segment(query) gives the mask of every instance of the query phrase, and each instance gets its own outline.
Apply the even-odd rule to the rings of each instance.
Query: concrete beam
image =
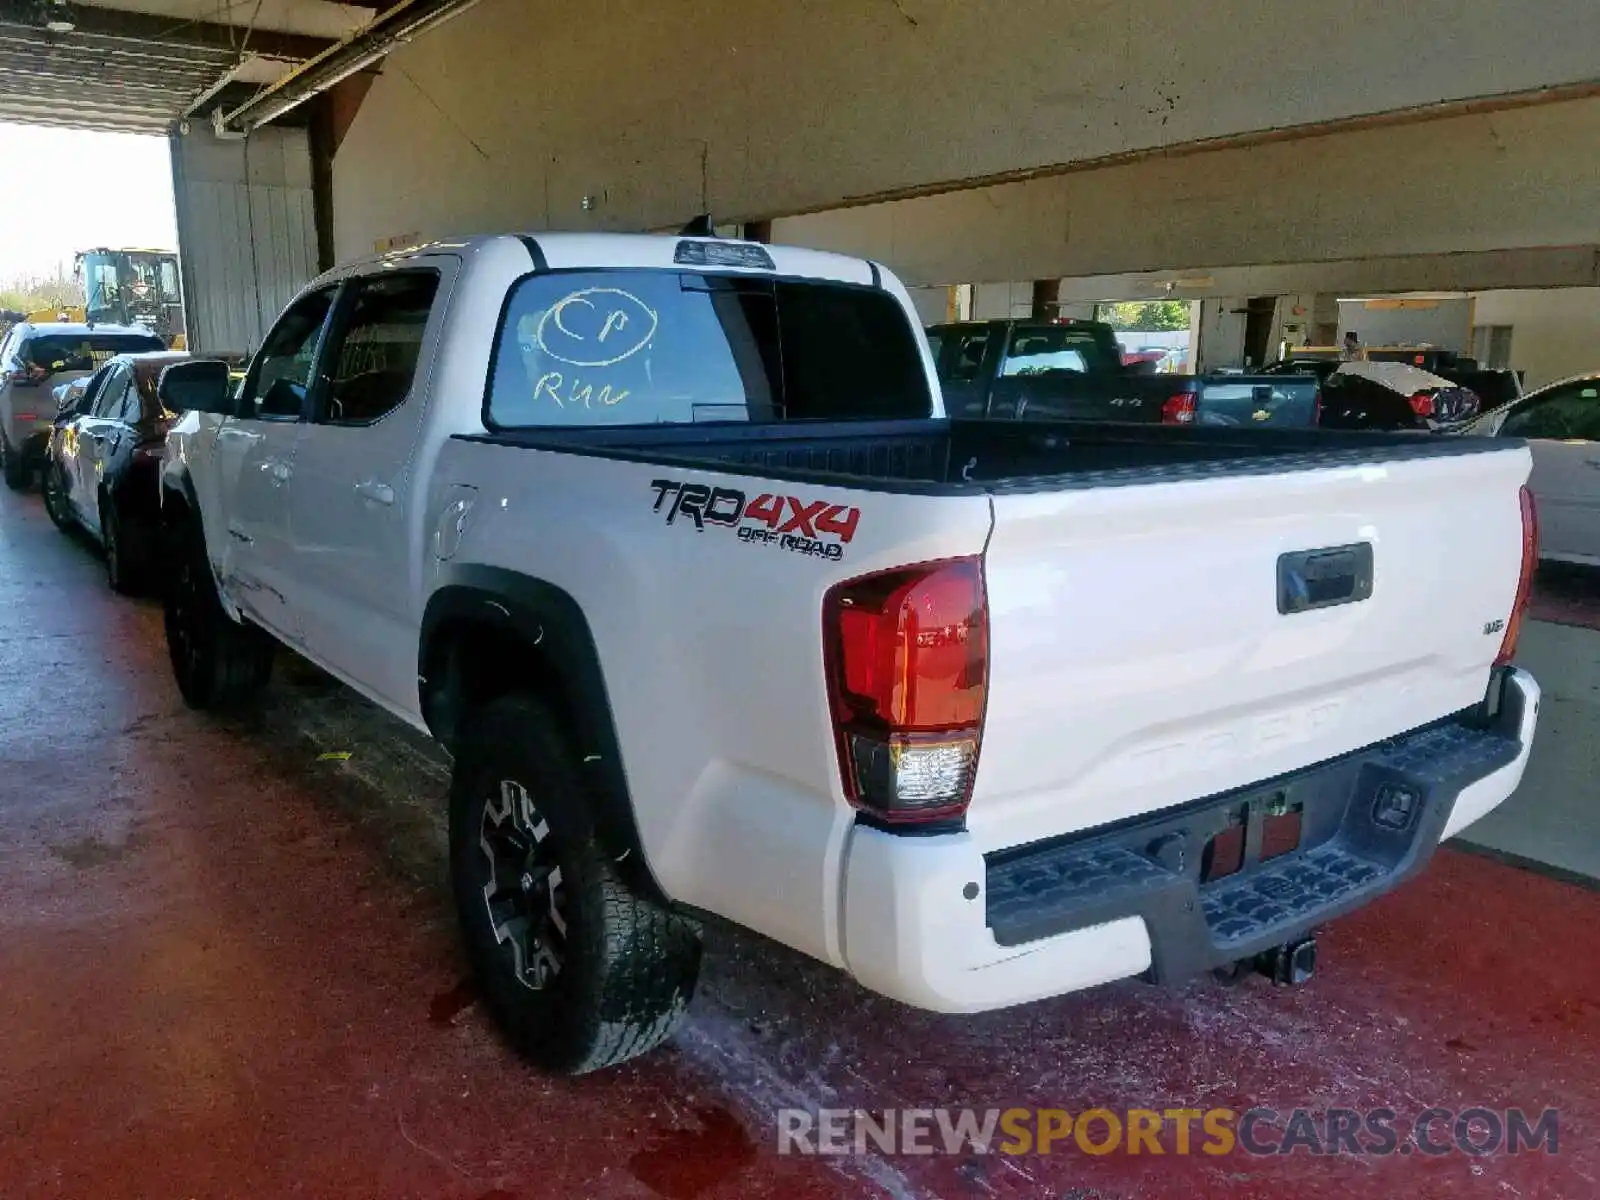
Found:
[[[1584,0],[1481,4],[1464,20],[1458,0],[1353,0],[1316,14],[1279,0],[1213,0],[1201,14],[1181,0],[1009,0],[1003,5],[934,0],[823,0],[762,6],[758,20],[743,0],[701,0],[693,5],[621,0],[601,5],[520,5],[491,2],[396,54],[339,155],[339,239],[353,250],[390,231],[529,225],[627,229],[669,226],[703,210],[729,221],[765,218],[1220,142],[1300,136],[1343,123],[1410,119],[1463,106],[1549,101],[1600,87],[1592,47],[1600,43],[1600,5]],[[399,144],[438,167],[424,186],[397,186],[384,168]]]
[[[1064,301],[1137,300],[1168,297],[1183,300],[1236,296],[1335,293],[1346,296],[1416,292],[1464,292],[1499,289],[1600,287],[1600,245],[1479,252],[1179,270],[1069,278],[1060,281],[1059,298]]]
[[[773,240],[870,255],[886,261],[913,283],[939,283],[1095,275],[1450,254],[1600,245],[1600,100],[1590,99],[1159,160],[775,221]]]

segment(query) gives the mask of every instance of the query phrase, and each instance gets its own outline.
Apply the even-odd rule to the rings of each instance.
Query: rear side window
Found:
[[[518,284],[508,302],[491,375],[486,421],[496,428],[813,419],[927,417],[932,409],[917,331],[893,297],[882,291],[839,284],[663,271],[618,271],[533,275]]]
[[[20,354],[26,363],[52,371],[94,371],[118,354],[165,350],[165,344],[156,335],[118,334],[82,334],[70,335],[50,334],[30,338],[20,349]]]
[[[372,423],[401,405],[409,394],[419,359],[425,331],[440,278],[436,271],[416,271],[377,276],[356,281],[344,317],[336,318],[333,342],[327,360],[331,363],[323,418],[326,423],[354,425]]]
[[[936,371],[941,382],[950,383],[969,383],[977,380],[990,336],[986,329],[966,332],[952,328],[929,332],[929,341],[936,365]]]
[[[110,419],[116,419],[121,412],[130,382],[130,369],[124,365],[118,365],[111,369],[94,403],[92,411],[93,416]]]
[[[1600,385],[1590,382],[1570,386],[1547,395],[1511,414],[1501,427],[1500,433],[1505,436],[1558,440],[1583,440],[1600,441]]]

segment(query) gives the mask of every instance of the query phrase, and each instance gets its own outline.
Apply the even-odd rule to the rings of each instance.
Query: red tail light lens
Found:
[[[962,817],[970,800],[981,738],[988,675],[987,608],[981,561],[974,557],[918,565],[846,581],[830,589],[824,600],[824,641],[828,682],[844,792],[852,804],[889,824],[911,824]]]
[[[1520,494],[1522,521],[1522,551],[1519,581],[1512,609],[1506,624],[1501,646],[1495,661],[1496,666],[1509,665],[1514,658],[1524,613],[1529,600],[1534,576],[1538,562],[1538,531],[1537,510],[1533,495],[1528,486],[1522,486]]]
[[[1180,393],[1172,396],[1164,403],[1161,412],[1162,423],[1193,423],[1196,415],[1196,400],[1193,393]]]
[[[1429,393],[1419,392],[1410,397],[1409,403],[1412,410],[1418,417],[1432,417],[1435,409],[1433,396]]]

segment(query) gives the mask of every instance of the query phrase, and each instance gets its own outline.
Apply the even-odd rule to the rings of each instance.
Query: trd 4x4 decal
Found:
[[[802,554],[833,560],[843,559],[844,548],[854,537],[860,518],[859,508],[774,493],[763,493],[749,500],[742,490],[658,479],[650,484],[655,493],[654,512],[664,512],[669,526],[683,518],[703,533],[708,527],[736,529],[739,540],[751,545],[773,545]]]

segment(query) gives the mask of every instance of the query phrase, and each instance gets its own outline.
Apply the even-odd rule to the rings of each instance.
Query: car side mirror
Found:
[[[236,408],[228,363],[218,360],[196,359],[171,364],[163,370],[158,380],[157,395],[164,407],[173,412],[190,411],[234,415]]]

